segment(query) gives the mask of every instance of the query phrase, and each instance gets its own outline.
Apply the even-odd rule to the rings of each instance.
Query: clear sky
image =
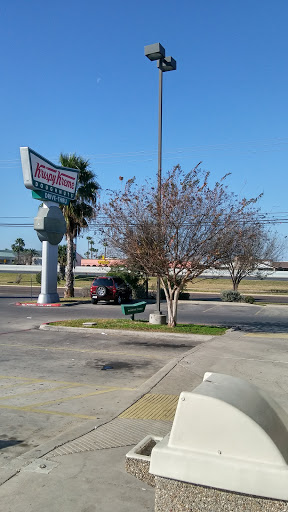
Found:
[[[36,0],[9,0],[0,4],[1,102],[0,174],[1,178],[0,229],[1,236],[0,249],[9,248],[18,236],[23,237],[27,247],[40,249],[41,245],[31,225],[39,204],[24,187],[19,152],[19,146],[28,146],[57,164],[60,152],[75,153],[90,159],[91,165],[103,190],[120,186],[119,175],[127,179],[135,175],[138,182],[157,173],[158,72],[156,63],[150,62],[144,55],[144,45],[160,42],[177,61],[177,71],[164,73],[163,102],[163,173],[179,163],[187,172],[201,160],[203,169],[210,170],[213,182],[230,171],[229,185],[234,192],[249,197],[264,193],[261,209],[276,219],[288,219],[287,190],[288,129],[288,43],[287,32],[288,0],[218,0],[144,1],[51,0],[47,2]],[[87,249],[86,236],[94,234],[94,229],[78,240],[78,252],[83,254]],[[286,237],[288,225],[282,222],[275,227]]]

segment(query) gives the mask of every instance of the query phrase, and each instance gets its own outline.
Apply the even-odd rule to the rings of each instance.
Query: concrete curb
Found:
[[[79,301],[78,302],[64,303],[56,303],[48,304],[30,303],[26,303],[16,302],[14,306],[32,307],[68,307],[78,305],[83,303]]]
[[[46,330],[51,330],[57,332],[63,331],[70,332],[78,332],[85,333],[89,332],[92,334],[116,334],[140,336],[155,338],[155,337],[166,338],[183,338],[197,341],[198,339],[201,340],[208,341],[216,335],[191,334],[166,332],[151,331],[145,331],[113,329],[102,329],[86,327],[87,328],[77,327],[53,326],[48,323],[44,323],[39,326],[39,329]]]
[[[223,302],[220,300],[212,300],[190,299],[188,300],[183,300],[179,301],[179,304],[201,305],[206,304],[206,305],[221,306],[226,306],[231,307],[235,306],[246,307],[256,306],[260,307],[271,306],[288,306],[288,303],[282,304],[271,302],[257,302],[257,299],[254,304],[245,303],[239,302]],[[90,306],[90,301],[80,301],[62,304],[62,303],[49,304],[27,303],[16,302],[15,306],[34,307],[67,307],[79,305],[84,304],[84,305],[89,304]],[[287,298],[287,295],[277,295],[278,298],[285,297]],[[147,305],[154,304],[154,302],[147,301]],[[276,297],[272,295],[268,296]]]
[[[149,392],[179,364],[183,359],[199,349],[200,345],[189,350],[180,356],[175,358],[170,361],[137,389],[131,392],[131,396],[127,398],[127,403],[125,407],[119,407],[119,411],[112,417],[105,421],[89,420],[83,425],[78,426],[61,434],[41,445],[28,451],[22,455],[17,457],[10,462],[6,467],[0,468],[0,486],[9,480],[21,471],[22,468],[28,465],[36,459],[40,459],[56,448],[76,439],[94,430],[101,426],[109,423]],[[210,339],[204,341],[207,342],[215,337],[206,337]]]

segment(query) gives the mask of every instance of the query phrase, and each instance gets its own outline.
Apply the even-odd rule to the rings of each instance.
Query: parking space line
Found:
[[[218,307],[218,305],[214,305],[216,306],[212,306],[207,309],[202,311],[203,313],[206,312],[207,312]]]
[[[33,384],[33,382],[29,382],[17,383],[14,382],[10,384],[2,385],[0,383],[0,393],[2,389],[12,388],[16,386],[14,385],[17,385],[17,387],[26,386],[30,384]]]
[[[61,381],[46,379],[37,379],[21,377],[9,376],[0,375],[0,379],[15,380],[21,380],[26,381],[22,384],[25,385],[31,383],[47,383],[60,384],[75,385],[88,387],[92,387],[95,385],[86,383],[66,381]],[[106,389],[110,386],[104,385],[97,385],[98,388],[104,388]],[[132,390],[135,388],[126,388]],[[10,385],[13,386],[13,384]]]
[[[97,417],[95,416],[78,414],[76,413],[72,413],[56,411],[43,410],[39,409],[35,409],[31,407],[31,409],[27,410],[27,408],[18,406],[0,405],[0,409],[13,410],[21,411],[26,412],[31,412],[39,414],[45,414],[62,416],[66,416],[79,418],[84,419],[97,419]]]
[[[57,387],[49,388],[44,388],[40,390],[23,392],[24,393],[19,393],[7,396],[0,397],[0,400],[4,400],[17,398],[20,397],[33,395],[37,394],[53,392],[53,391],[61,389],[72,389],[79,386],[76,384],[71,385],[55,386]],[[1,387],[0,390],[1,392]]]
[[[0,380],[5,380],[5,379],[9,380],[13,379],[33,382],[42,382],[42,380],[40,379],[27,378],[23,377],[10,376],[4,375],[0,375]]]
[[[31,379],[27,377],[17,377],[4,375],[0,375],[0,379],[7,379],[12,380],[10,379],[29,381],[22,384],[29,384],[29,382],[33,384],[38,382],[42,383],[46,383],[61,384],[67,384],[73,386],[83,386],[91,388],[92,387],[96,385],[94,384],[88,384],[85,382],[72,382],[64,380],[39,379]],[[102,384],[97,384],[97,388],[112,389],[118,389],[113,386],[109,386]],[[132,391],[135,389],[133,388],[121,388],[123,387],[119,388],[119,389],[123,389]],[[10,385],[11,384],[7,384],[7,386]],[[12,383],[11,386],[13,385]]]
[[[131,390],[128,388],[120,388],[116,387],[114,388],[106,389],[84,394],[76,395],[75,395],[71,397],[65,397],[57,399],[42,402],[29,405],[30,406],[25,406],[24,405],[23,410],[29,410],[31,407],[35,409],[44,405],[48,405],[57,403],[61,403],[69,401],[74,400],[85,398],[98,395],[101,394],[110,393],[117,390],[118,391]]]
[[[89,353],[93,354],[95,353],[113,355],[123,355],[132,357],[140,357],[150,359],[170,359],[169,355],[166,358],[162,356],[158,356],[153,354],[138,353],[119,351],[100,350],[86,349],[81,349],[61,347],[51,347],[34,345],[14,344],[4,344],[0,343],[0,346],[4,346],[10,348],[15,347],[29,349],[51,351],[63,351],[70,352]]]

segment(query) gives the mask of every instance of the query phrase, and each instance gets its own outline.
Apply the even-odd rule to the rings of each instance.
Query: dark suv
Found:
[[[130,286],[126,284],[124,280],[119,277],[108,276],[106,277],[97,277],[93,282],[90,289],[91,302],[96,305],[99,300],[108,301],[114,301],[114,303],[119,305],[123,302],[129,302],[132,296],[132,290]]]

